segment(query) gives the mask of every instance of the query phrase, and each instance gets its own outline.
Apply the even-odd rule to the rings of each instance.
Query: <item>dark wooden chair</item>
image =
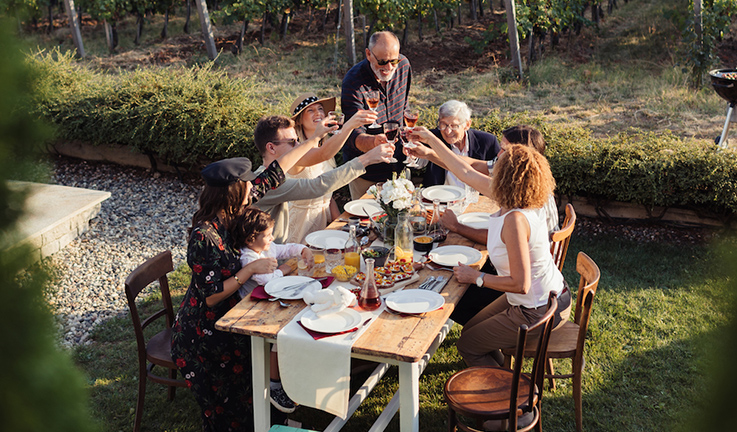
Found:
[[[551,253],[558,268],[562,271],[571,237],[575,226],[576,218],[576,214],[573,205],[569,203],[566,205],[565,210],[566,215],[563,222],[561,229],[553,232],[550,234],[551,246]]]
[[[136,338],[138,351],[139,373],[139,384],[138,395],[135,413],[134,432],[140,431],[147,379],[168,386],[168,399],[173,401],[176,387],[187,387],[186,381],[176,379],[178,369],[171,356],[171,330],[174,320],[173,308],[169,290],[167,274],[173,270],[172,256],[170,251],[165,251],[149,259],[134,270],[125,280],[125,289]],[[157,311],[142,321],[136,305],[136,299],[143,289],[158,279],[163,305],[163,309]],[[165,316],[165,329],[159,332],[147,341],[144,335],[144,329],[154,322]],[[153,373],[154,366],[160,366],[167,369],[168,375],[164,376]]]
[[[445,382],[444,394],[448,409],[448,431],[454,432],[459,428],[464,431],[482,431],[483,423],[488,420],[497,420],[506,421],[510,431],[517,431],[518,417],[524,414],[533,413],[533,418],[530,424],[518,430],[529,431],[534,427],[537,431],[541,431],[541,404],[547,348],[553,324],[554,313],[557,308],[557,293],[553,292],[549,297],[547,313],[533,326],[521,325],[518,330],[515,363],[513,369],[499,367],[483,366],[473,367],[457,372]],[[522,373],[524,358],[522,354],[534,345],[534,357],[531,375]],[[458,415],[476,420],[476,424],[474,428],[459,421]],[[533,331],[538,331],[539,336],[532,338],[527,335]]]
[[[548,348],[547,373],[545,377],[549,379],[550,388],[555,390],[555,379],[573,378],[573,394],[575,409],[576,432],[582,432],[582,374],[585,364],[583,355],[587,331],[592,310],[593,301],[600,278],[600,270],[594,261],[583,252],[579,252],[576,265],[580,277],[578,293],[575,309],[574,322],[568,321],[552,332]],[[567,359],[572,359],[572,372],[568,374],[556,374],[553,364],[553,359]],[[518,354],[511,348],[501,350],[505,356],[505,364],[510,364],[510,356]],[[535,353],[529,350],[525,352],[525,356],[532,357]]]

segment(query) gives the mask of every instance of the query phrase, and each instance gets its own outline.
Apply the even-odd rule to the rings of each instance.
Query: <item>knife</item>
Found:
[[[350,340],[354,340],[357,336],[359,334],[360,330],[367,326],[368,324],[372,319],[373,318],[368,318],[363,322],[353,334],[350,338]]]

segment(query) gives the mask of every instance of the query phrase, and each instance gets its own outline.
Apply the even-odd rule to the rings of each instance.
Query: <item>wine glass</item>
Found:
[[[344,123],[345,116],[342,112],[338,111],[329,111],[328,114],[330,116],[334,116],[336,124],[339,128],[331,132],[331,134],[337,134],[340,130],[342,127]]]
[[[404,135],[408,137],[410,133],[411,133],[419,118],[419,109],[407,107],[404,112],[405,130],[403,131]],[[407,156],[404,162],[409,167],[419,168],[418,158],[413,156]],[[410,139],[405,139],[404,146],[409,149],[415,148],[418,145]]]
[[[393,145],[396,143],[399,132],[399,128],[400,124],[397,122],[392,121],[388,121],[383,124],[383,131],[387,138],[388,143]],[[390,161],[392,163],[398,162],[396,158],[392,157]]]
[[[366,92],[365,93],[366,103],[371,110],[376,113],[377,109],[380,99],[380,92],[377,90],[371,90]],[[381,126],[374,121],[371,125],[367,126],[370,128],[376,128]]]

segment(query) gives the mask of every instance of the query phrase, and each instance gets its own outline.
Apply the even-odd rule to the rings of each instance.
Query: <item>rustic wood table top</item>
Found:
[[[361,354],[412,363],[420,360],[450,316],[455,306],[469,285],[459,283],[449,270],[432,270],[424,266],[419,272],[421,282],[430,275],[452,277],[440,294],[445,298],[445,304],[441,309],[418,316],[402,316],[386,312],[381,314],[371,326],[353,344],[352,353]],[[276,302],[253,299],[248,295],[216,323],[216,328],[220,330],[275,340],[278,332],[298,314],[307,305],[301,300],[289,301],[290,307],[284,308]],[[463,245],[473,247],[482,252],[482,259],[472,265],[479,269],[487,258],[486,245],[475,243],[455,233],[450,233],[441,245]],[[465,213],[476,212],[494,213],[499,208],[488,198],[481,196],[478,202],[470,205]],[[327,229],[339,229],[346,223],[335,220]],[[344,213],[340,219],[346,219],[351,215]],[[407,289],[415,288],[411,284]]]

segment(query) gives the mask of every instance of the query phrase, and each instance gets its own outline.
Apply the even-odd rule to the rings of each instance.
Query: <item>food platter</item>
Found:
[[[361,315],[355,309],[345,309],[339,312],[326,315],[319,317],[313,310],[308,310],[301,316],[300,323],[310,330],[322,333],[337,333],[346,331],[357,327],[361,321]]]
[[[444,266],[457,266],[459,262],[462,264],[471,265],[481,260],[482,256],[481,252],[471,247],[458,245],[452,245],[448,246],[442,246],[433,250],[428,254],[428,258],[435,263]]]

